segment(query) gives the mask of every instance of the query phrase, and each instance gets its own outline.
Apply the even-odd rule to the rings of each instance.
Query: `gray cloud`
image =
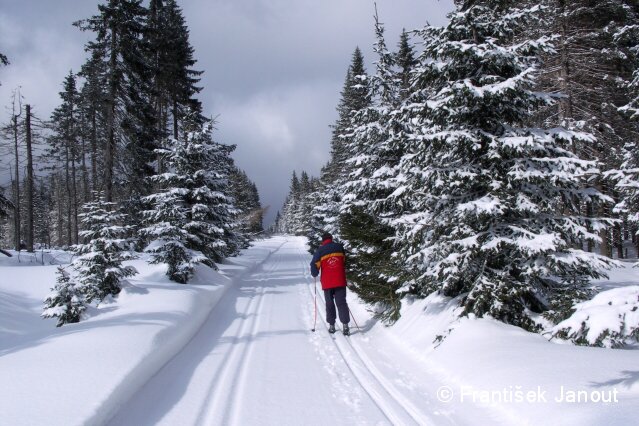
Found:
[[[219,141],[238,145],[233,158],[258,185],[263,204],[271,205],[269,221],[280,207],[287,192],[292,170],[305,170],[316,176],[329,157],[330,125],[336,118],[335,108],[352,52],[357,45],[364,53],[369,72],[373,72],[373,0],[186,0],[181,2],[198,62],[196,68],[205,71],[202,81],[203,91],[200,96],[207,114],[218,117],[216,137]],[[41,117],[46,118],[57,104],[62,80],[70,69],[78,70],[84,58],[83,46],[88,36],[70,25],[73,21],[88,17],[97,12],[97,1],[77,0],[0,0],[0,51],[8,55],[12,65],[0,69],[0,106],[8,105],[12,88],[20,86],[27,101],[34,104]],[[402,28],[413,29],[422,27],[427,21],[437,25],[444,24],[446,13],[452,10],[452,0],[379,0],[378,5],[380,20],[385,23],[388,47],[395,48]],[[7,115],[0,109],[1,122],[6,122]]]

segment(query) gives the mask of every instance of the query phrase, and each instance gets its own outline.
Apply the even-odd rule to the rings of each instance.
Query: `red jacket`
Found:
[[[343,287],[347,285],[345,269],[345,255],[344,248],[341,244],[333,242],[331,238],[322,242],[321,246],[315,251],[311,264],[311,275],[315,277],[321,272],[321,284],[323,290],[339,287]]]

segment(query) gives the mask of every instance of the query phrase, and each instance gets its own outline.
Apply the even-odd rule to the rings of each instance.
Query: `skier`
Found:
[[[310,265],[311,269],[311,275],[316,278],[321,271],[321,285],[324,292],[326,305],[326,319],[329,324],[329,333],[335,333],[336,307],[339,318],[343,325],[343,334],[348,336],[350,333],[348,325],[350,321],[349,310],[346,299],[346,290],[345,255],[344,247],[340,243],[333,242],[333,238],[330,233],[326,232],[322,235],[322,243],[315,252]]]

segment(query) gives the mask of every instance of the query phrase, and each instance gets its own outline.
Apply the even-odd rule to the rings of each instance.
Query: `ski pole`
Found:
[[[317,280],[318,279],[314,278],[314,287],[315,291],[314,300],[314,325],[311,331],[314,332],[315,332],[317,317],[317,286],[316,282]]]
[[[361,330],[357,323],[353,314],[349,306],[349,311],[350,315],[358,330],[359,331],[361,332]]]

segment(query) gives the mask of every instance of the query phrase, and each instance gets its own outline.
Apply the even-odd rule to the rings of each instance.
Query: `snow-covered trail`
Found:
[[[111,420],[112,425],[163,425],[366,424],[459,424],[476,423],[479,417],[495,422],[467,406],[459,413],[436,401],[437,382],[418,362],[377,340],[380,335],[368,336],[366,332],[373,322],[360,323],[361,333],[354,327],[354,336],[329,335],[323,322],[324,310],[320,291],[318,295],[318,327],[315,333],[310,332],[313,322],[313,279],[307,270],[310,257],[304,246],[304,239],[275,237],[273,250],[264,261],[236,278],[193,339],[142,388]]]

